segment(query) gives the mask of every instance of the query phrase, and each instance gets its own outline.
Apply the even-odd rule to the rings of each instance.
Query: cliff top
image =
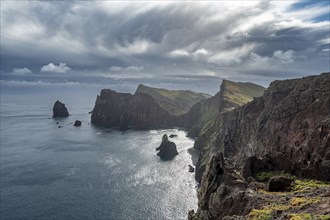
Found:
[[[227,80],[223,80],[221,87],[222,95],[224,100],[233,104],[237,106],[241,106],[249,102],[255,97],[259,97],[263,95],[265,88],[262,86],[252,83],[235,82]]]
[[[154,88],[150,87],[140,84],[136,90],[135,94],[145,94],[149,95],[154,98],[154,99],[160,106],[173,115],[181,115],[188,112],[191,107],[198,102],[208,98],[212,96],[204,93],[197,93],[192,91],[186,90],[170,90],[158,88]]]

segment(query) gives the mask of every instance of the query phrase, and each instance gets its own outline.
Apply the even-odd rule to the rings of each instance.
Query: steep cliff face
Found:
[[[261,157],[266,157],[274,162],[273,169],[280,169],[295,174],[319,179],[330,180],[330,138],[329,134],[330,126],[330,74],[326,73],[321,75],[292,80],[278,81],[273,82],[262,97],[256,99],[250,103],[229,113],[222,115],[219,130],[219,134],[217,144],[219,149],[223,149],[224,156],[233,158],[236,163],[237,168],[243,169],[247,158],[252,156]],[[246,166],[245,172],[249,172]]]
[[[221,124],[220,115],[226,112],[230,111],[251,101],[256,97],[263,95],[265,88],[261,86],[251,83],[246,83],[234,82],[224,79],[220,87],[220,91],[213,97],[195,104],[187,114],[183,116],[184,126],[188,131],[188,135],[197,137],[194,148],[200,150],[200,156],[196,165],[196,180],[200,183],[202,175],[204,171],[210,154],[212,154],[211,150],[216,147],[216,141],[218,137],[218,132],[219,122]]]
[[[118,93],[109,89],[103,89],[97,99],[91,117],[91,122],[96,125],[104,127],[111,127],[118,128],[121,130],[125,130],[131,127],[138,129],[163,128],[175,125],[175,117],[165,110],[150,96],[138,93],[133,95],[122,93]]]
[[[243,105],[250,101],[255,97],[258,97],[262,95],[265,89],[264,87],[252,83],[248,83],[234,82],[227,80],[223,80],[218,93],[212,97],[201,101],[192,106],[188,112],[180,117],[183,128],[184,126],[188,131],[188,135],[195,137],[201,135],[201,131],[208,129],[215,120],[218,114],[227,111],[229,111],[235,108]]]
[[[273,82],[262,97],[254,99],[252,102],[228,112],[224,112],[219,115],[216,126],[212,128],[216,134],[212,139],[205,140],[212,143],[208,145],[209,158],[198,193],[199,207],[197,214],[190,215],[190,219],[221,219],[225,216],[239,215],[243,218],[248,218],[247,214],[253,209],[260,208],[261,202],[278,201],[282,197],[259,193],[249,182],[260,172],[267,171],[284,171],[300,177],[314,178],[322,180],[330,181],[330,73],[324,73],[318,76],[312,76],[299,79],[279,81]],[[314,205],[320,209],[329,202],[327,197],[316,203],[320,206]],[[270,220],[273,214],[284,217],[284,212],[270,212],[268,207],[267,214]],[[288,194],[283,200],[283,205],[287,201],[294,201],[292,194]],[[306,194],[301,194],[302,197],[310,195],[312,190],[306,188]],[[289,210],[295,208],[292,203],[285,207]],[[325,196],[330,189],[328,186],[324,192]],[[234,203],[240,205],[236,208],[232,209]],[[317,196],[323,193],[313,191]],[[298,190],[294,193],[303,193]]]
[[[208,99],[209,95],[185,90],[170,90],[153,88],[142,85],[139,85],[134,95],[126,93],[118,93],[109,89],[102,90],[95,103],[95,106],[92,112],[91,121],[95,125],[112,128],[118,128],[121,130],[126,130],[129,128],[141,129],[162,128],[167,128],[177,126],[182,126],[182,123],[179,123],[179,117],[190,109],[191,106],[202,100]]]

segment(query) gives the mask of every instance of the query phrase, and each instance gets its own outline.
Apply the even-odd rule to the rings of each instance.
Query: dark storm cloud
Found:
[[[79,1],[54,1],[12,2],[6,1],[1,3],[1,72],[8,81],[20,72],[50,81],[56,78],[74,81],[92,80],[96,83],[106,78],[151,82],[161,79],[165,82],[182,83],[197,79],[204,80],[227,78],[231,79],[256,81],[261,80],[264,84],[275,78],[285,78],[299,76],[309,73],[317,73],[329,70],[329,21],[315,19],[328,13],[329,3],[300,5],[292,1],[269,2],[263,1],[226,2],[224,1],[208,3],[176,2],[124,2],[102,1],[91,2]],[[62,71],[56,68],[61,63],[66,64],[70,71]],[[40,71],[47,65],[57,71]],[[139,71],[133,71],[133,67],[141,67]],[[123,71],[111,71],[117,68]],[[17,70],[26,68],[30,71]]]

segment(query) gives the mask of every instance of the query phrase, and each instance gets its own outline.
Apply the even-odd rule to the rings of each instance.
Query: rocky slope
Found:
[[[263,185],[255,180],[260,173],[272,171],[281,171],[292,174],[300,178],[312,178],[330,181],[330,73],[324,73],[318,76],[312,76],[299,79],[279,81],[273,82],[262,97],[256,98],[251,102],[243,106],[230,111],[219,114],[216,126],[211,127],[209,132],[213,131],[213,138],[206,137],[205,141],[209,142],[207,152],[207,164],[198,193],[199,205],[197,213],[190,213],[190,219],[243,219],[247,218],[258,219],[268,219],[279,218],[288,219],[292,215],[310,212],[317,214],[315,210],[319,210],[318,214],[326,216],[330,212],[329,201],[330,185],[324,184],[322,190],[318,187],[307,187],[304,192],[294,191],[283,197],[277,195],[264,193],[260,194]],[[304,207],[293,207],[296,201],[295,194],[299,198],[305,196],[307,201]],[[267,212],[266,218],[261,218],[258,214]],[[265,202],[273,207],[266,207],[259,202]]]
[[[150,87],[140,84],[136,90],[135,94],[145,94],[150,96],[154,98],[154,99],[160,106],[171,114],[178,116],[187,113],[193,105],[197,103],[210,97],[210,95],[202,93],[197,93],[192,91],[186,90],[171,90],[155,88]]]
[[[183,125],[188,131],[188,136],[197,137],[194,146],[200,153],[196,167],[196,180],[200,183],[202,174],[205,170],[206,164],[209,158],[210,150],[215,143],[218,134],[217,129],[219,122],[219,118],[222,113],[230,111],[251,101],[256,97],[263,95],[265,88],[261,86],[251,83],[234,82],[224,79],[220,87],[220,91],[214,96],[206,100],[204,100],[194,105],[188,113],[182,116]]]
[[[235,108],[243,105],[250,101],[255,97],[258,97],[262,95],[265,89],[264,87],[252,83],[248,83],[234,82],[224,79],[220,87],[220,91],[214,96],[207,99],[199,102],[192,106],[190,110],[185,114],[180,117],[181,119],[182,126],[188,130],[188,135],[194,137],[200,135],[201,131],[206,128],[210,126],[210,123],[212,123],[219,113],[231,110]]]
[[[190,137],[197,137],[202,129],[207,126],[214,123],[214,119],[222,109],[230,110],[247,102],[252,100],[254,96],[260,96],[264,89],[263,87],[250,83],[236,83],[224,80],[222,84],[222,91],[212,97],[203,93],[197,93],[185,90],[170,90],[153,88],[142,85],[139,85],[134,95],[122,93],[118,93],[109,89],[102,90],[95,103],[91,118],[92,123],[99,126],[119,128],[121,130],[125,130],[129,128],[141,129],[160,128],[165,128],[177,126],[187,129]]]

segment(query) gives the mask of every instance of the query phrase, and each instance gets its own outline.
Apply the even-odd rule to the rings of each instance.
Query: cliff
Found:
[[[188,130],[188,135],[194,137],[200,135],[201,131],[207,129],[217,116],[220,112],[229,111],[235,108],[243,105],[250,101],[255,97],[258,97],[262,95],[265,89],[264,87],[252,83],[248,83],[234,82],[227,80],[223,80],[221,85],[220,90],[217,94],[205,100],[203,100],[193,105],[188,112],[180,117],[182,126]]]
[[[262,97],[258,98],[247,104],[230,111],[225,111],[219,114],[216,125],[210,128],[208,132],[212,133],[212,139],[208,135],[204,141],[208,142],[207,149],[202,149],[206,155],[203,162],[207,164],[198,192],[199,206],[197,213],[190,212],[189,219],[221,219],[225,217],[229,219],[243,219],[247,218],[258,219],[288,218],[306,212],[316,212],[310,217],[320,218],[330,212],[329,201],[330,184],[316,182],[311,184],[300,179],[296,181],[296,188],[286,194],[271,194],[264,191],[266,185],[256,180],[261,173],[274,172],[282,172],[294,175],[298,178],[311,178],[330,182],[330,73],[324,73],[318,76],[312,76],[292,80],[276,81],[271,84]],[[304,197],[306,204],[298,207],[296,203],[298,197]]]
[[[111,127],[118,128],[121,130],[126,130],[131,127],[138,129],[163,128],[174,125],[174,117],[170,113],[166,111],[150,96],[143,94],[134,94],[134,95],[122,93],[118,93],[109,89],[103,89],[97,99],[91,117],[91,122],[95,125],[106,127]]]
[[[197,137],[194,146],[200,153],[196,167],[196,180],[200,183],[202,174],[205,170],[206,164],[209,158],[210,149],[212,149],[218,134],[217,129],[221,120],[219,119],[220,115],[243,105],[251,101],[256,97],[259,97],[263,95],[265,88],[259,85],[251,83],[234,82],[224,79],[220,87],[220,91],[214,96],[206,100],[204,100],[194,105],[188,113],[182,116],[183,125],[188,131],[189,136]]]
[[[137,88],[135,94],[119,93],[109,89],[103,89],[97,98],[95,104],[91,117],[91,121],[94,125],[112,128],[118,128],[121,130],[127,130],[128,128],[143,129],[166,128],[178,126],[177,118],[179,114],[186,112],[188,108],[201,100],[208,98],[207,94],[195,93],[191,91],[177,91],[153,88],[141,85]]]

